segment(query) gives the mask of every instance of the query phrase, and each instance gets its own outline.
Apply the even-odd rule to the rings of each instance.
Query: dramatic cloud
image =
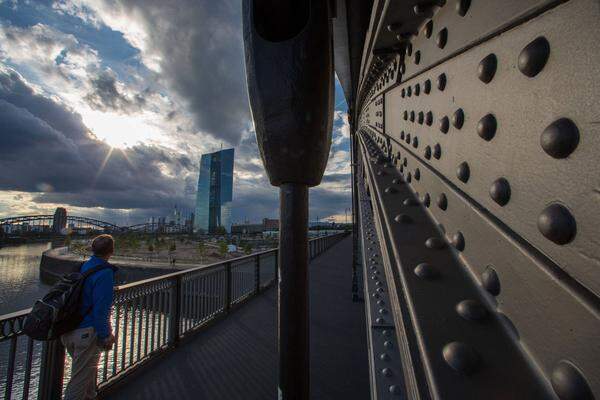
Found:
[[[137,223],[150,216],[164,216],[175,206],[193,209],[200,155],[224,147],[235,147],[233,219],[254,221],[278,215],[278,189],[270,186],[259,155],[249,113],[245,77],[239,0],[56,0],[45,3],[19,2],[14,8],[0,1],[0,119],[2,139],[0,146],[0,215],[46,212],[60,204],[75,213],[122,223]],[[342,215],[350,205],[349,127],[340,88],[336,86],[336,108],[330,158],[322,185],[310,191],[311,219]]]
[[[85,0],[74,4],[83,4],[95,12],[104,23],[114,29],[123,32],[125,37],[135,47],[140,49],[142,60],[147,67],[159,73],[168,86],[177,93],[194,117],[197,130],[207,133],[232,145],[237,145],[244,130],[249,128],[249,117],[243,58],[241,27],[241,4],[237,1],[187,0],[170,1],[154,0]]]
[[[85,97],[86,102],[94,109],[104,111],[111,110],[119,112],[130,113],[140,111],[146,103],[144,96],[140,94],[130,97],[124,94],[122,89],[120,89],[115,75],[112,71],[108,70],[102,72],[97,76],[91,79],[92,92],[88,93]]]
[[[157,146],[138,145],[127,149],[114,149],[91,135],[77,114],[54,100],[38,94],[14,71],[0,69],[0,120],[3,124],[0,152],[0,188],[13,191],[38,192],[32,200],[43,203],[64,203],[81,207],[102,207],[120,209],[143,208],[168,208],[176,204],[191,206],[194,199],[184,193],[187,181],[198,175],[195,165],[188,157]]]

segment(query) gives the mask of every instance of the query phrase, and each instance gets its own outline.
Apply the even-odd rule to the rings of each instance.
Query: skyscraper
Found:
[[[199,174],[194,227],[194,232],[207,233],[215,233],[218,227],[222,227],[229,233],[231,229],[231,212],[233,173],[234,149],[228,149],[202,155],[200,163],[200,172]]]

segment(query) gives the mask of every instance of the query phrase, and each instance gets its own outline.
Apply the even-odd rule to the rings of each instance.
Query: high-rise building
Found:
[[[223,227],[227,232],[231,232],[231,208],[232,198],[233,176],[234,149],[228,149],[202,155],[200,163],[200,171],[199,175],[194,226],[194,231],[201,233],[213,233],[217,232],[219,227]]]
[[[55,211],[53,218],[52,231],[55,233],[59,233],[59,234],[66,228],[67,222],[67,212],[65,208],[59,207],[58,206]]]

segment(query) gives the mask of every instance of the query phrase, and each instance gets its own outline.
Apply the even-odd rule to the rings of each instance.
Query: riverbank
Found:
[[[116,284],[123,284],[137,281],[193,267],[201,266],[201,264],[196,264],[174,265],[168,262],[157,262],[130,260],[116,258],[111,260],[111,264],[115,265],[119,269],[116,275]],[[52,249],[45,251],[42,255],[39,268],[40,274],[40,280],[46,284],[51,285],[55,283],[65,274],[78,271],[81,265],[88,257],[74,254],[69,252],[67,247],[59,247],[61,248]]]

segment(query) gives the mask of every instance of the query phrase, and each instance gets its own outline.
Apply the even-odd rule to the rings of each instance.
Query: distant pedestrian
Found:
[[[87,278],[84,285],[81,302],[81,314],[85,317],[76,329],[61,336],[61,341],[72,359],[71,378],[66,388],[64,400],[87,400],[96,398],[96,378],[100,352],[110,350],[113,346],[115,341],[110,322],[110,313],[113,301],[114,287],[114,273],[118,269],[107,262],[114,253],[114,239],[109,235],[100,235],[92,240],[93,256],[80,267],[82,273],[98,266],[106,266]]]

